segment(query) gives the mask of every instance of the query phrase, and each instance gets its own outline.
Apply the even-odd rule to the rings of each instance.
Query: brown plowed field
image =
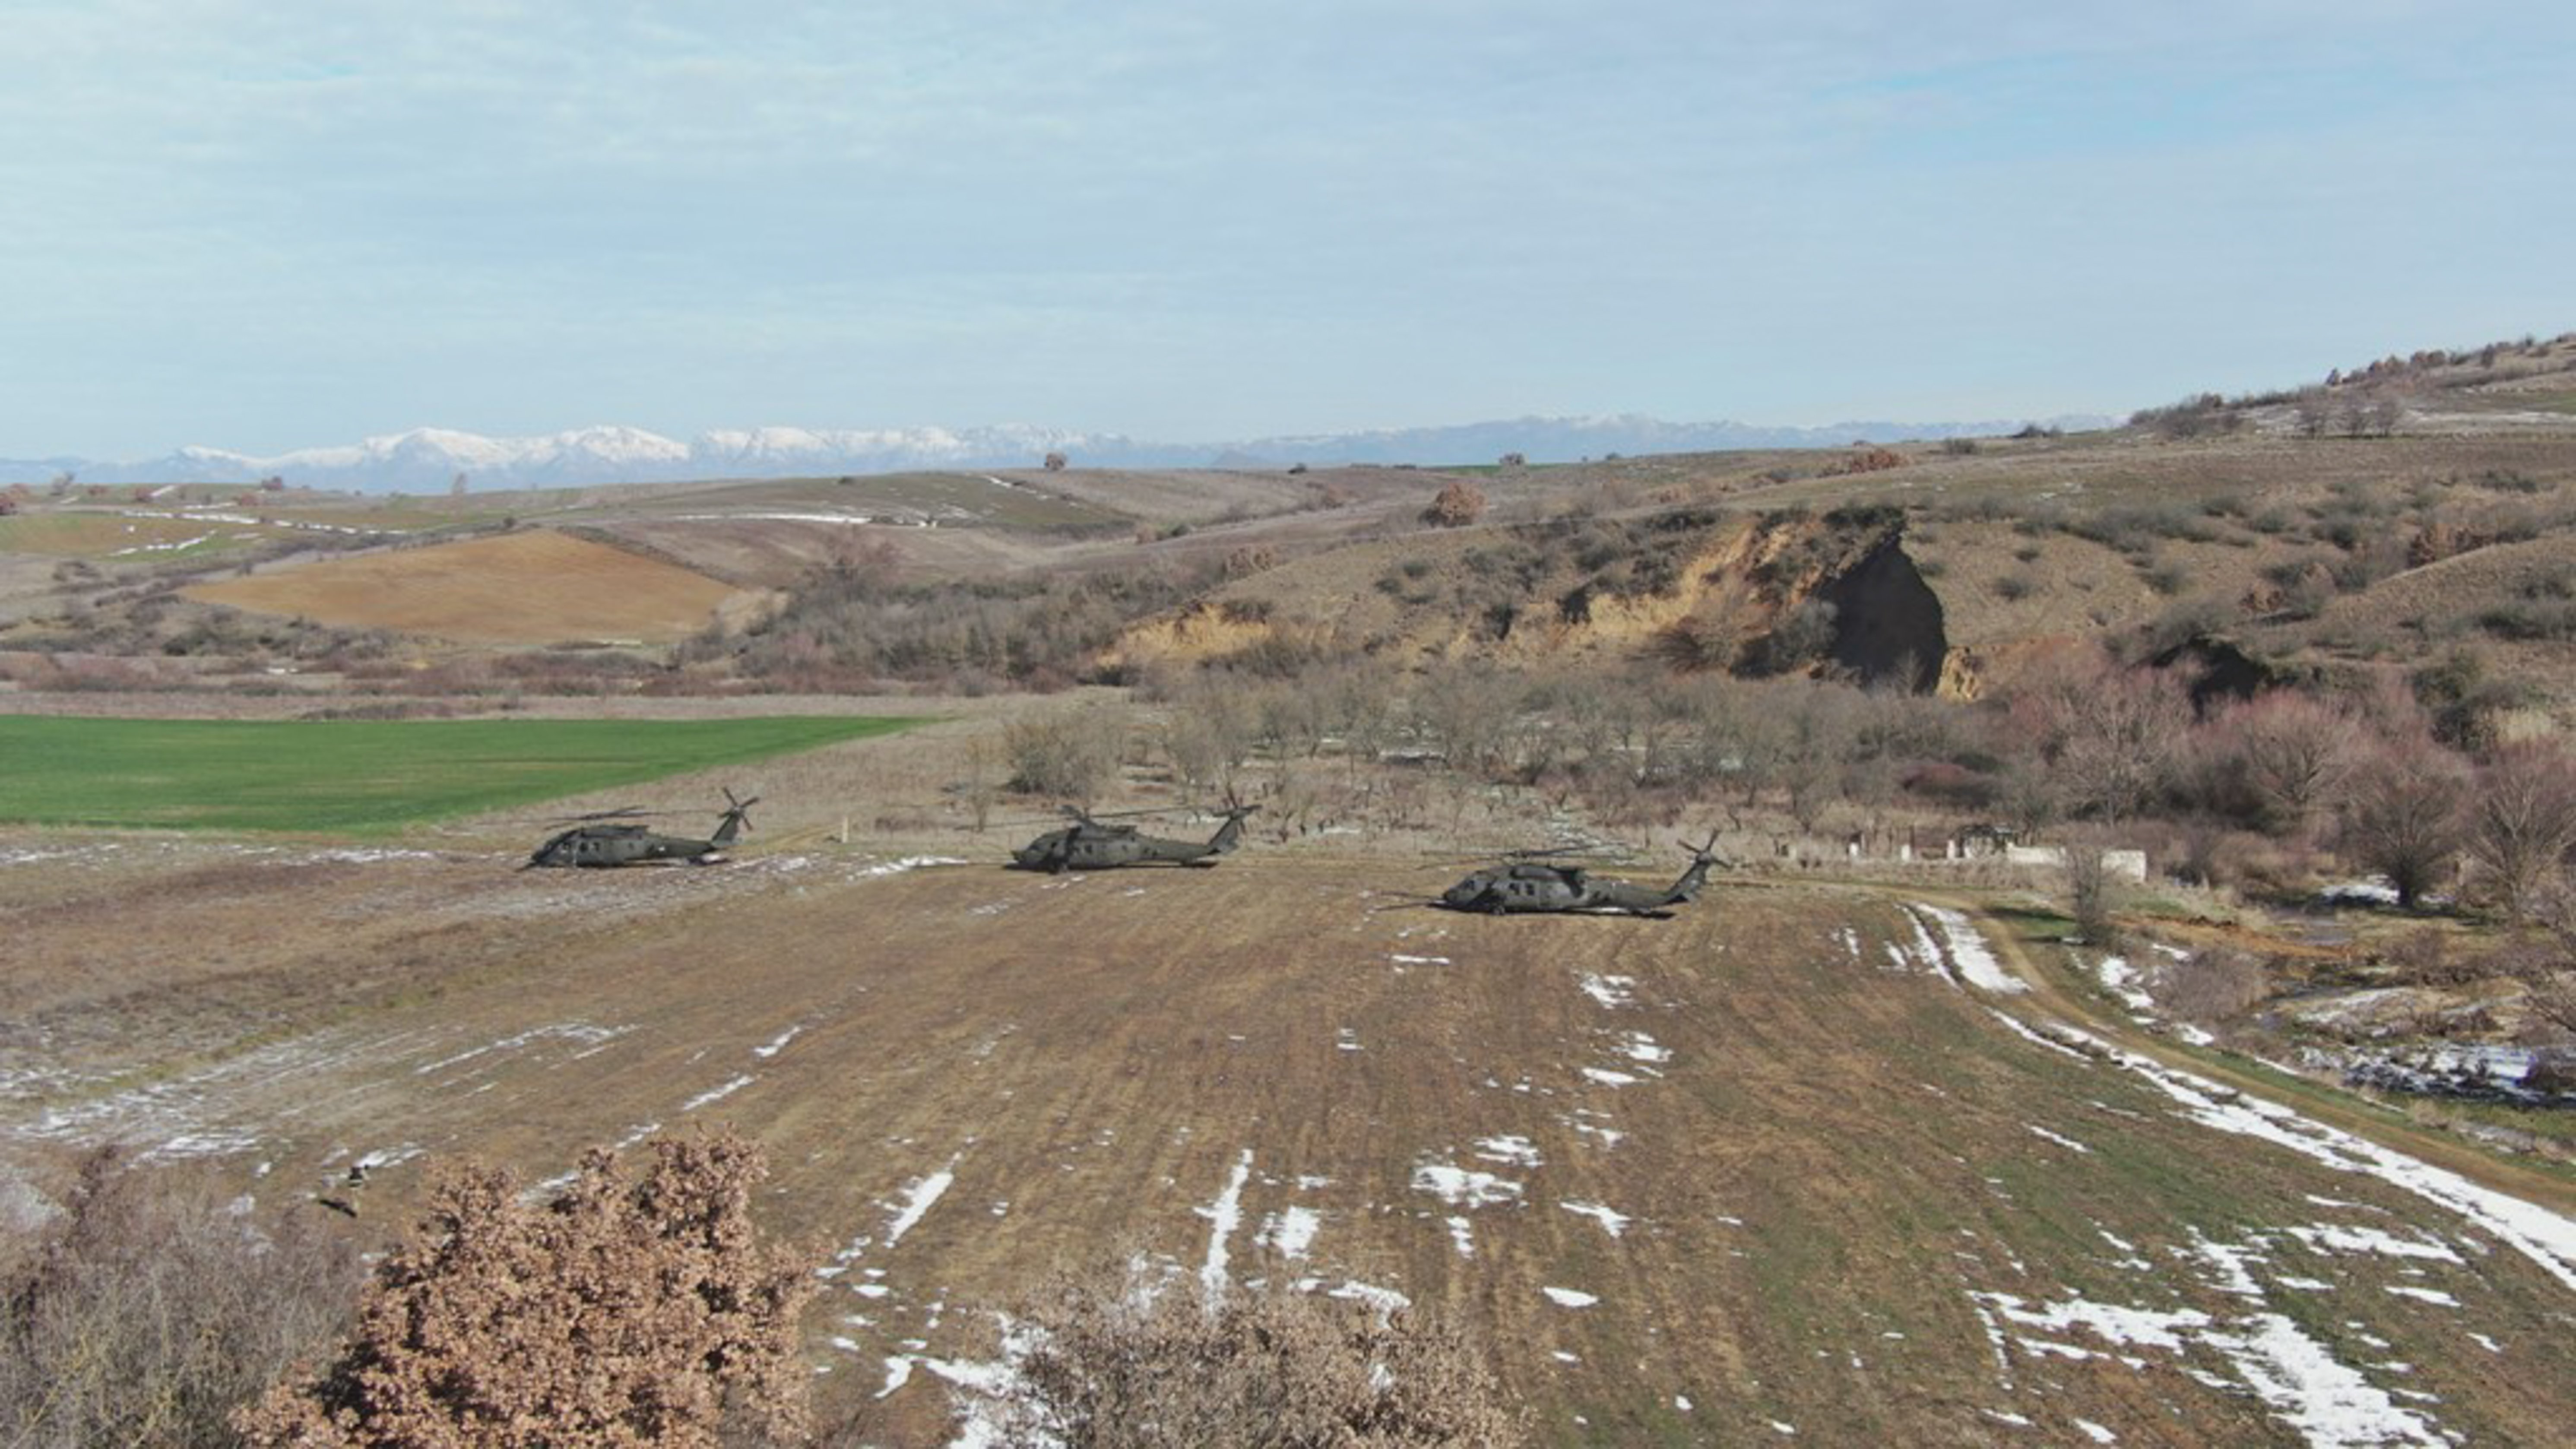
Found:
[[[2576,1403],[2569,1267],[2382,1171],[2232,1124],[2236,1106],[2013,1025],[2097,1012],[2071,974],[2034,993],[1988,994],[1930,916],[1862,890],[1734,881],[1672,920],[1457,917],[1407,903],[1376,865],[1250,849],[1216,869],[1035,877],[980,864],[897,868],[855,849],[697,869],[517,873],[506,855],[249,850],[212,841],[0,839],[0,1163],[110,1136],[222,1160],[269,1199],[307,1196],[361,1155],[380,1163],[356,1232],[383,1236],[407,1219],[430,1159],[467,1153],[548,1179],[585,1147],[724,1119],[765,1142],[776,1172],[759,1214],[830,1265],[807,1328],[830,1422],[856,1416],[855,1443],[946,1444],[956,1362],[991,1355],[991,1313],[1050,1270],[1139,1253],[1189,1283],[1285,1277],[1354,1297],[1398,1293],[1472,1325],[1553,1444],[2150,1444],[2551,1443]],[[2062,973],[2062,952],[2002,949],[2032,971]]]
[[[196,585],[184,591],[192,599],[268,614],[307,617],[344,628],[393,630],[469,643],[515,645],[586,639],[668,642],[696,632],[738,591],[691,570],[550,529],[527,529],[468,541],[319,562],[281,571]]]

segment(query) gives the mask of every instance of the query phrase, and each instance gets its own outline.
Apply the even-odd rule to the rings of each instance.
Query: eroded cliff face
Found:
[[[1491,549],[1452,550],[1433,567],[1389,552],[1355,573],[1382,570],[1366,590],[1319,586],[1331,556],[1293,562],[1130,630],[1103,660],[1108,667],[1227,662],[1274,650],[1310,656],[1364,653],[1411,663],[1426,658],[1488,658],[1522,665],[1660,660],[1677,669],[1721,669],[1744,674],[1841,671],[1867,684],[1973,695],[1979,671],[1947,642],[1940,597],[1904,549],[1904,517],[1890,509],[1826,514],[1715,515],[1689,522],[1687,534],[1666,523],[1624,557],[1601,548],[1550,550],[1547,534],[1501,535]]]
[[[1830,651],[1833,662],[1867,683],[1894,685],[1916,693],[1937,687],[1950,654],[1940,600],[1903,549],[1901,532],[1890,532],[1849,569],[1821,581],[1814,596],[1834,605],[1836,626]]]

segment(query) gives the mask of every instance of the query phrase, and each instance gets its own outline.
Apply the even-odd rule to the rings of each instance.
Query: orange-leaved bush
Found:
[[[796,1254],[762,1243],[747,1214],[750,1190],[766,1173],[758,1147],[729,1132],[651,1142],[652,1166],[629,1180],[607,1150],[586,1153],[576,1183],[550,1202],[524,1202],[508,1172],[465,1164],[439,1175],[426,1222],[380,1268],[361,1301],[356,1328],[338,1356],[309,1378],[281,1383],[237,1418],[251,1444],[320,1449],[363,1446],[489,1446],[493,1449],[654,1444],[680,1449],[715,1445],[730,1413],[753,1416],[777,1438],[804,1432],[807,1378],[795,1359],[796,1319],[814,1284]]]

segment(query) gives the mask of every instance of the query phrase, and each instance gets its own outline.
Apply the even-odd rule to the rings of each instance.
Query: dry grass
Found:
[[[1385,863],[1252,845],[1217,869],[1048,878],[983,865],[870,876],[867,851],[698,871],[514,874],[509,856],[398,859],[290,873],[265,897],[267,925],[231,944],[252,976],[157,985],[138,955],[123,993],[65,1004],[44,1019],[54,1040],[90,1027],[79,1060],[147,1069],[152,1090],[23,1083],[0,1109],[0,1150],[20,1154],[49,1109],[76,1109],[80,1130],[233,1144],[225,1162],[267,1200],[319,1189],[360,1153],[380,1158],[363,1227],[378,1234],[427,1205],[413,1149],[550,1172],[587,1145],[726,1120],[763,1145],[778,1175],[751,1207],[765,1232],[832,1245],[835,1270],[803,1327],[827,1422],[884,1447],[951,1443],[950,1392],[931,1368],[980,1353],[989,1320],[1058,1270],[1132,1244],[1157,1274],[1310,1283],[1319,1294],[1398,1291],[1427,1313],[1478,1326],[1496,1371],[1548,1441],[1761,1440],[1774,1420],[1827,1442],[1973,1443],[2006,1411],[2072,1438],[2071,1416],[2180,1446],[2248,1442],[2273,1431],[2257,1402],[2159,1366],[2141,1375],[2018,1351],[2003,1375],[1970,1295],[2000,1292],[2241,1315],[2224,1282],[2183,1268],[2131,1279],[2105,1232],[2157,1263],[2186,1264],[2198,1234],[2238,1243],[2249,1224],[2307,1224],[2326,1196],[2409,1232],[2457,1235],[2459,1223],[2397,1189],[2196,1127],[2149,1084],[2001,1031],[1982,1002],[1926,971],[1891,970],[1885,945],[1913,940],[1912,923],[1865,891],[1733,881],[1670,921],[1457,918],[1412,903],[1456,874],[1454,862]],[[2546,1438],[2576,1364],[2548,1323],[2564,1292],[2509,1252],[2406,1281],[2458,1297],[2444,1309],[2377,1291],[2387,1264],[2308,1258],[2280,1270],[2342,1284],[2335,1310],[2397,1346],[2450,1425],[2505,1441]],[[13,921],[27,888],[55,896],[37,952],[57,963],[126,936],[181,942],[191,911],[156,886],[167,867],[147,853],[0,875]],[[1434,1166],[1513,1183],[1481,1203],[1444,1200]],[[237,1005],[263,1036],[192,1060]],[[2524,1371],[2502,1381],[2466,1329],[2509,1343]]]
[[[541,529],[313,564],[288,571],[202,584],[189,590],[190,598],[259,612],[326,619],[347,627],[392,630],[495,645],[524,645],[583,639],[673,641],[699,630],[737,591],[725,584],[671,565],[554,530]]]

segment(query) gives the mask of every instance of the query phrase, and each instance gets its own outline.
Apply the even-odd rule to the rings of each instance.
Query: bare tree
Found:
[[[2402,909],[2413,911],[2450,865],[2461,845],[2461,801],[2468,773],[2457,758],[2427,738],[2410,736],[2384,743],[2354,775],[2343,818],[2344,849],[2357,862],[2388,877]]]
[[[2167,779],[2189,727],[2190,704],[2178,680],[2150,668],[2122,668],[2093,650],[2070,654],[2035,668],[2011,701],[2012,712],[2046,764],[2070,814],[2114,824],[2144,808]]]
[[[2562,871],[2571,850],[2576,850],[2576,762],[2556,742],[2530,739],[2499,747],[2479,771],[2466,809],[2465,850],[2511,917],[2530,919],[2544,891]]]
[[[2211,726],[2242,782],[2276,830],[2302,830],[2342,784],[2364,752],[2365,730],[2350,712],[2334,704],[2292,691],[2276,691],[2226,710]]]

